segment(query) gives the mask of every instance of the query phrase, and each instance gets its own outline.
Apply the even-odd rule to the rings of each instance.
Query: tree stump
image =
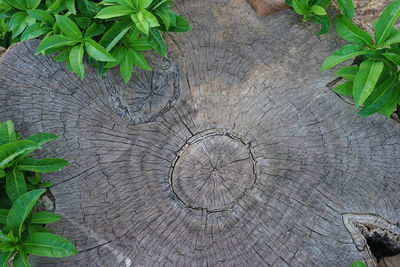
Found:
[[[64,65],[54,62],[51,57],[33,56],[39,41],[21,43],[6,52],[0,60],[0,118],[14,120],[17,130],[25,136],[35,132],[52,131],[60,137],[38,153],[42,156],[61,157],[71,162],[66,168],[45,178],[56,185],[51,189],[56,199],[56,213],[63,217],[62,221],[51,226],[51,230],[66,237],[76,245],[79,252],[77,256],[62,259],[32,258],[35,266],[348,266],[352,261],[363,260],[343,221],[342,214],[375,214],[394,224],[399,223],[400,203],[400,124],[378,115],[361,120],[352,109],[324,86],[334,78],[334,70],[320,73],[321,64],[328,55],[343,44],[335,33],[317,37],[318,25],[304,23],[290,10],[281,11],[260,20],[244,0],[200,1],[176,0],[177,12],[188,19],[194,28],[190,33],[165,35],[169,55],[165,61],[152,53],[147,54],[154,72],[145,72],[135,69],[134,79],[126,86],[116,69],[100,78],[94,69],[87,67],[85,81],[69,73]]]

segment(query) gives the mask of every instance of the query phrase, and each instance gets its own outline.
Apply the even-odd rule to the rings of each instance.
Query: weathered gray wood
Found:
[[[55,185],[52,191],[56,199],[56,212],[65,219],[50,228],[73,241],[80,252],[78,256],[61,259],[34,258],[36,266],[343,266],[362,258],[343,224],[342,213],[377,214],[393,223],[399,222],[400,204],[400,142],[400,125],[396,122],[377,115],[363,120],[359,119],[352,108],[324,86],[334,78],[334,70],[320,74],[321,64],[325,57],[342,44],[335,34],[317,37],[318,26],[303,22],[288,9],[259,20],[247,3],[241,0],[200,1],[176,1],[178,12],[188,19],[195,29],[187,34],[168,34],[165,39],[169,50],[167,67],[156,70],[156,76],[136,70],[135,79],[126,86],[116,71],[99,78],[94,69],[87,68],[85,81],[81,81],[49,57],[34,56],[37,41],[23,43],[8,51],[0,60],[0,119],[14,119],[18,129],[24,136],[41,131],[52,131],[61,137],[40,151],[40,156],[64,157],[71,163],[64,170],[47,176]],[[162,65],[163,60],[151,54],[152,64]],[[220,178],[218,164],[229,165]],[[214,181],[207,180],[207,171],[214,173]],[[150,97],[149,90],[165,97]],[[200,182],[206,182],[202,190],[198,190]],[[146,97],[139,100],[141,91]]]

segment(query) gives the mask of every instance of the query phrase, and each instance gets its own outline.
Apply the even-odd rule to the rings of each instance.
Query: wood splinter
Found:
[[[256,12],[256,16],[263,17],[267,15],[283,9],[288,8],[288,5],[287,5],[285,0],[246,0]]]

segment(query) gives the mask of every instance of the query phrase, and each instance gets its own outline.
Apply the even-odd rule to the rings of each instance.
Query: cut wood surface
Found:
[[[165,36],[168,49],[168,59],[164,60],[153,53],[147,54],[155,71],[146,72],[135,69],[134,78],[127,86],[115,69],[100,78],[94,69],[87,67],[84,81],[69,73],[64,65],[54,62],[52,58],[33,55],[39,40],[21,43],[6,52],[0,60],[0,119],[14,119],[17,131],[25,136],[38,132],[54,132],[60,137],[38,152],[40,156],[65,158],[71,163],[61,171],[44,177],[55,184],[51,190],[56,200],[56,213],[63,217],[62,221],[50,226],[51,230],[71,240],[79,251],[78,255],[64,259],[32,258],[33,266],[315,266],[349,266],[352,261],[363,260],[343,222],[342,214],[376,214],[395,225],[400,219],[400,123],[377,115],[361,120],[349,106],[324,86],[335,77],[333,70],[320,73],[322,61],[343,43],[335,33],[317,37],[318,25],[304,23],[290,10],[283,10],[259,20],[246,2],[241,0],[189,1],[176,0],[176,10],[194,26],[188,34],[169,34]]]

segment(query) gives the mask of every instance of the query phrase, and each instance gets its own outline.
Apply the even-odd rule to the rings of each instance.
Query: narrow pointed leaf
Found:
[[[132,51],[134,50],[129,49],[130,52],[133,53],[133,60],[134,64],[141,68],[145,70],[151,71],[152,70],[150,66],[148,64],[145,58],[142,53],[143,52]]]
[[[58,138],[57,135],[56,135],[52,133],[40,133],[32,135],[25,139],[31,141],[37,144],[38,145],[42,145],[48,142]]]
[[[347,66],[340,69],[336,72],[336,75],[345,79],[351,82],[353,82],[356,75],[359,69],[359,67],[357,66]]]
[[[375,87],[376,84],[384,67],[384,63],[380,61],[367,60],[360,64],[360,68],[355,77],[353,88],[353,93],[355,104],[356,109],[365,102],[365,101],[370,95]]]
[[[46,52],[46,50],[48,50],[65,46],[72,46],[77,45],[78,41],[70,37],[69,37],[62,35],[52,35],[42,40],[35,53],[37,55],[41,53]]]
[[[106,7],[99,11],[95,18],[102,19],[107,19],[111,18],[124,16],[132,14],[134,12],[136,12],[132,9],[128,9],[127,7],[123,6],[108,6],[110,7]]]
[[[396,92],[400,88],[397,88],[399,84],[391,77],[376,87],[368,99],[365,101],[364,106],[358,113],[360,115],[364,117],[371,115],[377,112],[383,108],[392,99]]]
[[[124,51],[122,53],[124,56],[120,64],[120,71],[125,83],[128,83],[131,77],[133,70],[134,61],[133,57],[134,57],[132,52],[128,49],[124,49],[120,51]]]
[[[31,267],[25,254],[23,251],[19,251],[17,255],[15,257],[13,261],[13,267]]]
[[[363,47],[360,46],[355,44],[348,44],[350,45],[346,45],[332,53],[324,62],[322,67],[322,71],[323,71],[332,67],[342,62],[354,57],[361,55],[366,54],[366,52]]]
[[[33,214],[29,222],[31,224],[44,224],[53,223],[58,221],[62,218],[58,215],[51,212],[40,211],[42,212],[37,212]]]
[[[399,15],[400,15],[400,0],[395,0],[385,8],[381,15],[377,21],[374,28],[375,31],[374,34],[376,45],[379,47],[385,42],[390,35],[392,31],[394,25],[397,20]]]
[[[81,32],[75,22],[66,16],[55,15],[56,19],[58,25],[63,33],[65,34],[69,37],[73,38],[77,40],[81,40],[83,37]]]
[[[18,165],[18,169],[22,171],[28,171],[41,173],[45,173],[54,172],[65,167],[68,163],[67,161],[63,159],[53,158],[48,158],[37,160],[33,158],[24,158]]]
[[[58,258],[65,257],[77,254],[77,252],[73,244],[69,241],[57,235],[50,233],[36,232],[38,233],[33,233],[29,235],[23,243],[23,247],[24,251],[28,254],[40,256],[44,256]]]
[[[386,47],[394,44],[400,43],[400,31],[397,31],[389,37],[382,45],[382,47]]]
[[[42,148],[31,141],[25,140],[21,140],[23,141],[18,141],[0,146],[0,168],[2,168],[7,164],[9,163],[18,156],[25,153],[26,152],[31,152],[36,149]]]
[[[115,58],[103,47],[92,39],[91,38],[87,38],[85,42],[85,47],[87,52],[89,56],[99,61],[107,62],[110,61],[115,61]]]
[[[16,141],[16,136],[14,128],[14,123],[10,120],[6,120],[8,121],[2,122],[0,124],[0,145],[6,144],[9,143]]]
[[[344,15],[348,18],[352,18],[354,15],[354,6],[352,0],[337,0],[337,4],[339,9],[342,13]]]
[[[338,86],[333,89],[334,92],[342,95],[351,96],[353,91],[353,83],[351,82],[346,82]]]
[[[84,75],[84,66],[83,61],[84,49],[84,45],[83,43],[80,45],[76,46],[71,49],[69,56],[69,62],[71,67],[74,73],[75,72],[83,81]]]
[[[336,17],[335,22],[335,27],[338,34],[340,36],[344,39],[350,42],[356,43],[361,45],[370,47],[373,45],[373,41],[369,34],[366,32],[362,30],[355,25],[354,25],[352,21],[346,17],[342,15]]]
[[[12,168],[12,169],[6,172],[6,190],[7,194],[12,202],[19,198],[22,194],[26,193],[27,189],[27,187],[23,172],[14,168]]]
[[[23,224],[25,220],[30,213],[33,207],[39,198],[45,191],[43,188],[38,190],[34,190],[26,193],[19,197],[13,204],[9,212],[7,217],[6,226],[15,233],[21,238],[21,232]],[[31,253],[26,251],[29,255]]]

